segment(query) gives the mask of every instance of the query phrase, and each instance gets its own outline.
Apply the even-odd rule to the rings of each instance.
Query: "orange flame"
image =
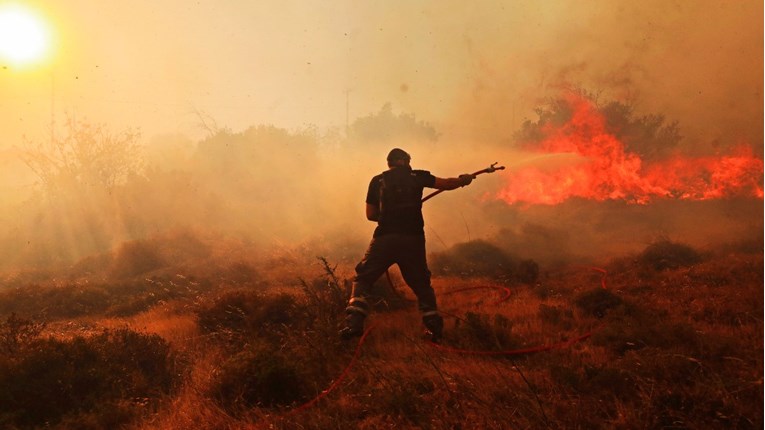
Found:
[[[763,160],[753,156],[750,148],[741,145],[733,154],[720,157],[689,158],[678,156],[671,159],[644,165],[643,160],[636,154],[626,151],[624,143],[607,130],[605,119],[590,101],[578,96],[569,96],[568,100],[573,110],[571,119],[561,127],[546,126],[544,130],[546,136],[539,146],[539,151],[545,154],[557,154],[572,153],[578,155],[579,161],[551,170],[538,167],[525,167],[506,173],[507,183],[496,197],[509,203],[524,202],[534,204],[557,204],[574,197],[599,201],[612,200],[624,200],[632,203],[645,204],[656,198],[703,200],[737,196],[747,196],[763,198]]]

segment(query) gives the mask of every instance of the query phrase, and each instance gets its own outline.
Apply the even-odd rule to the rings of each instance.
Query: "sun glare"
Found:
[[[16,66],[24,66],[40,62],[47,56],[50,42],[50,35],[46,23],[31,10],[18,5],[5,5],[0,7],[0,62]]]

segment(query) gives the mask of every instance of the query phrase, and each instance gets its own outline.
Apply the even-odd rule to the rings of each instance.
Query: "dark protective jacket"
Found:
[[[400,166],[392,168],[376,176],[370,182],[366,202],[379,208],[380,214],[374,237],[390,234],[424,235],[424,224],[421,199],[424,187],[433,187],[435,183],[435,178],[430,172],[422,170],[413,170],[409,167]]]

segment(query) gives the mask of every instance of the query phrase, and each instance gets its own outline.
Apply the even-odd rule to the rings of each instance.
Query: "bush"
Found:
[[[486,314],[471,312],[467,312],[464,319],[457,319],[453,332],[457,342],[460,346],[470,349],[511,349],[516,347],[520,344],[511,334],[512,322],[507,318],[500,314],[496,314],[492,317]]]
[[[649,245],[638,257],[638,263],[644,267],[659,271],[669,269],[676,269],[682,267],[689,267],[700,262],[702,259],[700,254],[688,245],[672,242],[668,240],[662,240]]]
[[[537,279],[539,271],[538,265],[530,260],[518,261],[507,254],[496,246],[481,240],[476,240],[471,242],[461,243],[442,253],[437,253],[432,256],[432,268],[437,275],[454,275],[464,277],[485,276],[508,281],[517,281],[527,283],[532,283]]]
[[[0,427],[6,428],[15,426],[24,428],[55,424],[64,419],[71,423],[81,420],[92,421],[94,411],[102,411],[104,416],[121,417],[122,424],[135,414],[135,409],[146,402],[154,401],[171,390],[176,373],[168,344],[157,335],[147,335],[125,329],[101,333],[91,337],[76,337],[67,341],[52,339],[39,339],[31,343],[21,352],[0,358],[0,423]],[[127,405],[134,410],[133,414],[115,413]]]
[[[573,312],[567,308],[556,306],[551,306],[541,303],[539,306],[537,314],[540,320],[555,325],[559,325],[565,328],[572,328]]]
[[[0,316],[14,312],[29,314],[43,314],[50,320],[62,318],[71,318],[87,315],[92,316],[97,315],[128,316],[147,310],[160,302],[183,298],[190,299],[195,298],[210,287],[209,284],[202,285],[189,279],[177,277],[154,277],[150,279],[130,280],[107,284],[75,283],[60,285],[40,285],[32,284],[17,288],[0,291]]]
[[[318,278],[309,283],[301,279],[301,283],[306,303],[305,310],[307,318],[311,321],[311,325],[315,328],[328,333],[336,333],[337,326],[340,318],[344,315],[344,310],[348,302],[348,295],[334,281],[321,278]]]
[[[33,340],[36,339],[45,327],[45,323],[41,323],[28,319],[20,318],[13,312],[6,320],[0,323],[0,355],[6,354],[10,355],[15,353],[20,349],[28,344]]]
[[[123,243],[117,251],[110,270],[111,276],[118,278],[129,278],[140,275],[165,266],[165,263],[156,248],[147,241],[138,240]]]
[[[222,364],[216,382],[211,390],[212,397],[227,411],[234,414],[255,406],[270,406],[286,405],[299,400],[305,397],[307,386],[304,382],[303,365],[293,357],[274,347],[255,346],[245,350],[233,356]]]
[[[283,331],[285,327],[295,327],[305,323],[305,311],[298,304],[294,296],[285,293],[270,295],[248,290],[233,290],[224,292],[210,302],[202,305],[197,311],[198,321],[201,328],[208,333],[218,333],[227,337],[231,340],[237,340],[243,337],[258,336],[279,336]]]
[[[0,291],[0,314],[9,314],[13,312],[28,314],[42,314],[51,319],[73,317],[101,312],[108,308],[113,299],[105,288],[99,286],[86,284],[73,284],[61,286],[53,285],[40,285],[32,284],[23,287]]]
[[[607,311],[622,305],[623,302],[621,298],[610,291],[606,289],[600,288],[584,292],[578,295],[575,300],[576,306],[592,316],[603,317]]]

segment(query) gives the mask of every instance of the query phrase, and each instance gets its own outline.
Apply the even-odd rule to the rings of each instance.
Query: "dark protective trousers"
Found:
[[[398,265],[405,281],[417,297],[419,309],[425,321],[435,316],[437,319],[437,307],[435,294],[430,282],[431,274],[428,268],[426,258],[425,240],[424,235],[388,234],[373,238],[362,260],[356,267],[356,273],[348,311],[366,314],[369,309],[365,299],[369,296],[371,287],[393,263]]]

